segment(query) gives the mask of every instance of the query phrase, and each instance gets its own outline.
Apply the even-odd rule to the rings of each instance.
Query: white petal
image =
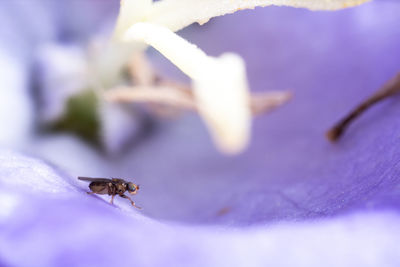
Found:
[[[146,19],[149,22],[163,25],[174,31],[177,31],[195,22],[202,24],[214,17],[232,13],[244,9],[252,9],[258,6],[263,7],[272,5],[281,6],[287,6],[303,8],[307,8],[313,10],[334,10],[358,5],[371,0],[164,0],[159,2],[154,3],[152,8]]]
[[[135,23],[141,21],[145,20],[146,15],[149,11],[152,6],[152,0],[121,0],[121,5],[117,23],[114,34],[115,39],[119,39],[128,28]]]
[[[152,46],[158,50],[193,80],[194,93],[199,111],[209,128],[216,143],[221,150],[227,153],[235,153],[241,151],[246,145],[248,141],[250,133],[250,123],[249,94],[244,62],[239,56],[232,54],[225,54],[218,58],[208,56],[196,46],[188,42],[165,27],[148,23],[137,23],[128,30],[124,37],[124,41],[142,41]]]

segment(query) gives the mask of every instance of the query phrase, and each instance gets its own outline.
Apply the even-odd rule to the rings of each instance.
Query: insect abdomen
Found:
[[[95,182],[93,182],[89,184],[89,189],[90,187],[91,191],[97,194],[108,194],[108,186],[103,183]]]

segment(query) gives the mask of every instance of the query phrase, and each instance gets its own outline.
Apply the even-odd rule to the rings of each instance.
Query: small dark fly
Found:
[[[126,190],[132,195],[136,194],[139,189],[139,185],[137,185],[131,182],[128,182],[122,179],[116,178],[109,179],[105,178],[78,177],[79,180],[88,181],[90,182],[89,187],[91,191],[86,193],[91,194],[99,194],[103,195],[107,194],[112,196],[110,203],[113,204],[114,196],[118,195],[123,198],[129,199],[132,205],[137,208],[141,209],[140,207],[136,206],[134,201],[129,197],[125,195]]]

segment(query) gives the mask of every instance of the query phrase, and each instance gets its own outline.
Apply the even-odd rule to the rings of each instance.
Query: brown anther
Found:
[[[377,103],[400,92],[400,72],[394,78],[389,81],[379,90],[374,94],[359,105],[354,109],[346,116],[336,124],[328,131],[326,132],[326,136],[330,141],[334,142],[338,140],[342,136],[344,132],[351,123],[358,117],[371,107]]]

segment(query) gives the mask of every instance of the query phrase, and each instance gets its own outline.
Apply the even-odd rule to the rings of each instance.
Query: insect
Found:
[[[118,195],[123,198],[129,199],[132,205],[137,208],[141,209],[140,207],[136,206],[134,201],[129,197],[124,194],[127,190],[132,195],[136,194],[139,189],[139,185],[137,185],[131,182],[128,182],[122,179],[116,178],[109,179],[105,178],[78,177],[79,180],[88,181],[90,182],[89,187],[92,192],[86,192],[89,194],[100,194],[102,195],[107,194],[112,196],[110,203],[113,204],[114,196]]]

